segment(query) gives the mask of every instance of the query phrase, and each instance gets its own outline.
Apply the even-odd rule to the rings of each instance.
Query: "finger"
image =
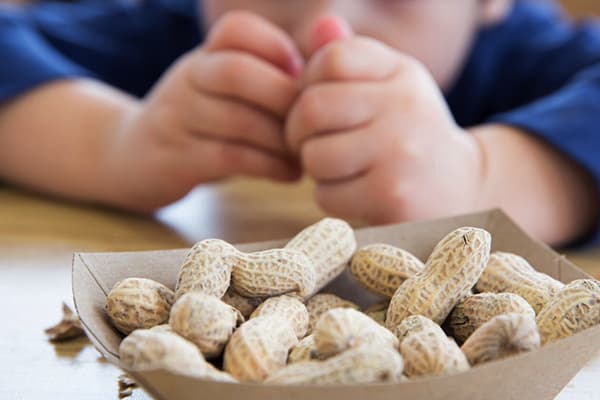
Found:
[[[242,103],[229,99],[201,94],[191,97],[192,100],[185,103],[188,108],[184,114],[186,126],[199,136],[206,136],[229,141],[234,141],[255,147],[282,156],[286,156],[288,152],[284,137],[282,124],[271,115]]]
[[[303,85],[307,86],[318,82],[352,80],[383,80],[389,78],[395,73],[402,62],[409,62],[409,58],[405,56],[376,40],[363,37],[355,37],[347,40],[336,41],[324,47],[317,52],[305,69],[302,79]]]
[[[369,177],[369,173],[358,177],[344,181],[336,182],[319,182],[315,190],[315,199],[322,209],[332,215],[348,219],[371,220],[371,213],[377,204],[371,194]]]
[[[237,50],[250,53],[269,62],[292,76],[296,76],[301,72],[303,65],[303,58],[293,41],[285,31],[268,21],[252,13],[244,11],[232,11],[223,16],[216,24],[212,30],[203,47],[208,52],[219,50]]]
[[[351,132],[321,136],[308,140],[303,146],[301,152],[302,165],[307,174],[318,181],[345,180],[363,174],[372,166],[377,154],[377,149],[381,144],[364,129],[359,129]]]
[[[286,125],[286,138],[288,145],[294,152],[298,153],[304,141],[313,136],[324,133],[351,129],[369,123],[374,117],[378,108],[376,87],[369,83],[348,84],[344,83],[327,83],[314,86],[307,89],[302,93],[290,112]]]
[[[309,52],[311,56],[317,51],[327,44],[333,41],[346,39],[353,36],[353,30],[347,21],[339,17],[328,15],[318,19],[315,23],[310,34],[309,48]]]
[[[189,67],[190,75],[194,86],[200,90],[221,95],[234,97],[262,108],[282,118],[286,115],[299,92],[298,87],[294,80],[276,68],[249,54],[233,51],[225,51],[207,55],[203,52],[201,56],[192,56]]]
[[[193,167],[202,179],[214,180],[239,175],[272,179],[279,181],[291,181],[296,180],[301,176],[297,166],[286,160],[255,148],[238,143],[219,140],[203,139],[195,141],[194,145],[189,148],[189,156]],[[197,157],[200,153],[203,157]],[[207,170],[210,171],[207,178]]]

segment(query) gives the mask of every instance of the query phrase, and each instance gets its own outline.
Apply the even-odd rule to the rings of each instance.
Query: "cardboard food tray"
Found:
[[[177,376],[164,371],[138,372],[128,371],[150,395],[159,400],[239,399],[250,400],[284,399],[345,400],[447,399],[541,399],[553,399],[600,349],[600,325],[546,346],[540,350],[485,364],[458,375],[419,379],[406,383],[335,386],[284,386],[218,383]],[[97,349],[112,363],[119,365],[118,346],[123,337],[110,325],[103,308],[107,292],[118,281],[128,277],[146,277],[174,287],[179,267],[186,253],[186,249],[166,251],[120,253],[75,254],[73,262],[73,294],[76,307],[86,333]],[[499,210],[439,220],[355,230],[359,246],[377,242],[393,244],[406,249],[425,260],[437,242],[453,229],[463,226],[482,227],[493,234],[492,249],[513,252],[523,256],[536,268],[564,282],[590,277],[567,260],[543,244],[530,238]],[[346,274],[341,276],[324,290],[353,300],[363,305],[371,303],[375,298],[360,287]],[[274,241],[237,246],[244,250],[256,250],[279,246],[286,241]]]

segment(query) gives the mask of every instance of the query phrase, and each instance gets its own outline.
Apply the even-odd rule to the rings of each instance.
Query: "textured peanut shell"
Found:
[[[460,343],[464,342],[475,330],[494,317],[498,315],[513,313],[525,314],[535,318],[535,312],[526,300],[518,295],[511,293],[482,293],[470,296],[456,306],[450,315],[448,324],[454,338]]]
[[[262,382],[269,376],[286,365],[289,350],[299,343],[292,326],[286,319],[272,315],[252,318],[235,331],[226,347],[224,355],[224,370],[229,373],[235,378],[243,382]]]
[[[288,357],[288,364],[311,360],[316,357],[316,347],[314,341],[314,336],[310,335],[304,338],[293,348]]]
[[[200,292],[220,298],[223,296],[229,287],[232,269],[237,259],[236,255],[239,253],[233,246],[221,240],[215,239],[209,239],[195,244],[188,253],[180,269],[178,279],[176,286],[176,294],[177,298],[189,292]]]
[[[285,245],[286,248],[300,251],[306,254],[313,263],[315,267],[316,277],[316,284],[312,291],[307,294],[306,298],[317,292],[343,272],[356,249],[356,241],[353,230],[349,224],[342,220],[333,218],[326,218],[304,229]]]
[[[246,254],[239,252],[232,273],[231,283],[236,292],[245,297],[260,298],[275,296],[285,294],[295,294],[304,297],[313,292],[316,284],[316,275],[315,268],[312,262],[303,252],[291,249],[275,249]]]
[[[366,309],[362,311],[380,325],[385,327],[385,320],[387,312],[389,305],[389,301],[384,301],[373,304]]]
[[[253,318],[261,316],[276,315],[286,319],[291,323],[298,339],[302,339],[307,334],[309,319],[309,315],[305,305],[296,297],[285,295],[284,295],[268,299],[259,306],[252,314],[250,318]]]
[[[567,337],[596,325],[600,324],[600,281],[590,280],[576,280],[568,284],[560,291],[553,298],[542,310],[537,317],[537,322],[542,340],[543,344]]]
[[[163,369],[178,374],[195,377],[203,376],[207,372],[208,365],[197,347],[192,343],[173,333],[147,330],[136,330],[121,342],[119,350],[121,364],[128,369],[137,371]]]
[[[221,299],[225,303],[235,308],[242,314],[245,319],[248,319],[252,313],[264,300],[260,298],[250,298],[242,296],[233,290],[233,288],[229,288],[225,294]]]
[[[394,334],[382,326],[378,324],[366,315],[356,310],[348,308],[337,308],[328,311],[321,316],[316,325],[313,334],[318,357],[323,359],[333,356],[353,347],[356,347],[364,344],[377,342],[393,348],[397,348],[398,341]]]
[[[434,322],[420,315],[415,315],[405,319],[402,323],[395,328],[394,332],[400,341],[400,352],[405,362],[405,375],[410,378],[422,376],[451,374],[465,371],[471,368],[465,356],[453,339],[447,337],[441,327]]]
[[[500,359],[519,353],[536,350],[540,347],[540,338],[534,315],[528,314],[511,313],[496,316],[477,329],[467,340],[463,345],[462,349],[472,366],[482,363]]]
[[[125,334],[128,334],[137,329],[146,329],[166,323],[169,317],[170,309],[174,301],[174,293],[167,287],[157,282],[148,279],[140,278],[129,278],[122,281],[118,282],[108,294],[106,300],[105,309],[113,324],[118,330]]]
[[[120,349],[121,364],[125,367],[132,370],[141,371],[163,369],[176,374],[212,381],[227,382],[237,382],[233,377],[226,373],[218,370],[204,360],[198,348],[175,333],[153,328],[149,330],[137,330],[121,342]]]
[[[359,283],[367,289],[376,294],[389,298],[391,298],[400,285],[407,279],[413,276],[424,269],[424,265],[418,258],[406,251],[397,247],[386,244],[372,244],[361,248],[356,252],[351,261],[350,266],[350,270],[352,274]]]
[[[215,297],[198,292],[191,292],[180,297],[171,310],[169,324],[174,331],[197,346],[206,358],[213,358],[219,356],[232,334],[241,316],[235,309]]]
[[[335,308],[350,308],[358,310],[359,306],[352,302],[343,299],[335,295],[323,293],[315,295],[307,301],[306,305],[309,315],[309,322],[308,335],[312,332],[316,323],[323,313]]]
[[[496,252],[491,254],[488,264],[485,269],[476,285],[476,289],[481,292],[492,292],[496,293],[507,292],[514,293],[524,298],[532,307],[537,315],[556,293],[564,287],[564,284],[554,279],[547,275],[537,271],[522,257],[511,253],[501,252]]]
[[[488,261],[491,243],[491,235],[486,231],[478,228],[464,227],[451,232],[437,244],[425,265],[425,269],[403,283],[398,289],[392,298],[386,316],[386,326],[391,329],[398,325],[406,318],[412,315],[422,315],[441,325],[454,306],[471,294],[471,290],[479,278]]]
[[[388,382],[397,382],[401,380],[403,368],[403,360],[396,350],[388,346],[372,345],[364,345],[346,351],[325,361],[307,361],[291,364],[272,375],[266,382],[274,384],[289,384],[293,385],[312,384],[328,385],[333,384],[348,384]]]

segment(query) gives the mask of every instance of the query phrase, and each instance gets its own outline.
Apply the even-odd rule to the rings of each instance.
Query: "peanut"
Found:
[[[230,382],[237,382],[233,377],[215,368],[210,364],[206,362],[196,346],[174,333],[154,329],[152,330],[137,330],[122,341],[119,350],[122,365],[126,368],[136,371],[143,371],[163,369],[172,373],[211,381]]]
[[[515,313],[526,314],[535,317],[535,313],[533,309],[525,299],[513,293],[480,293],[469,297],[455,307],[449,318],[449,326],[455,339],[461,343],[465,341],[473,332],[486,322],[498,315],[510,313]]]
[[[232,307],[224,303],[216,297],[199,292],[191,292],[180,297],[171,310],[169,324],[174,331],[197,346],[206,358],[218,357],[222,352],[225,345],[230,338],[238,322],[243,319],[240,313]]]
[[[275,297],[268,299],[257,308],[252,314],[250,318],[253,318],[261,316],[274,315],[287,319],[292,325],[298,339],[302,339],[307,334],[309,319],[309,315],[305,305],[301,301],[296,298],[291,296],[283,295],[284,296]]]
[[[108,294],[106,300],[105,309],[115,327],[124,334],[128,334],[137,329],[145,329],[166,323],[169,317],[169,312],[174,300],[174,293],[167,287],[157,282],[148,279],[138,278],[129,278],[122,281],[118,282]]]
[[[479,278],[486,264],[490,253],[491,237],[487,231],[481,229],[465,227],[455,230],[449,234],[437,244],[427,261],[424,270],[404,282],[398,289],[392,298],[386,316],[386,326],[391,329],[395,327],[408,317],[412,315],[422,315],[440,324],[445,320],[454,306],[471,294],[471,290]]]
[[[305,361],[291,364],[272,375],[266,382],[274,384],[347,384],[389,382],[400,382],[403,369],[403,360],[396,350],[384,345],[364,345],[346,351],[325,361]]]
[[[231,273],[236,261],[235,255],[239,252],[233,246],[221,240],[215,239],[208,239],[195,244],[188,253],[180,269],[178,279],[176,286],[176,294],[177,298],[191,291],[196,292],[200,292],[220,298],[224,295],[230,285]]]
[[[122,341],[119,348],[120,359],[123,366],[128,369],[138,371],[162,369],[178,374],[197,377],[203,375],[207,369],[207,364],[197,347],[176,334],[165,332],[146,330],[136,330]]]
[[[532,307],[537,314],[564,285],[560,282],[544,274],[537,271],[522,257],[511,253],[501,252],[495,252],[490,257],[488,264],[476,285],[476,289],[481,292],[496,292],[494,293],[507,292],[514,293],[524,298]]]
[[[400,352],[405,362],[405,374],[410,378],[420,376],[449,374],[466,371],[470,368],[469,364],[465,356],[453,339],[447,337],[439,325],[425,317],[418,315],[413,315],[403,320],[403,322],[394,329],[394,333],[400,341]]]
[[[224,358],[224,370],[240,381],[247,382],[262,382],[269,376],[286,365],[289,350],[298,343],[296,335],[290,323],[285,319],[278,316],[271,315],[252,318],[235,331],[225,349]]]
[[[559,339],[567,337],[596,325],[600,324],[600,282],[592,279],[585,279],[583,280],[576,280],[568,284],[560,291],[555,296],[542,310],[537,317],[537,322],[542,340],[543,345]]]
[[[303,339],[293,348],[288,357],[288,364],[311,360],[316,357],[316,347],[314,342],[314,338],[311,334]]]
[[[243,296],[254,298],[259,297],[269,297],[284,294],[296,294],[303,297],[314,291],[316,280],[315,267],[309,258],[301,251],[290,249],[275,249],[246,254],[238,251],[236,265],[232,272],[232,285],[236,292]]]
[[[351,261],[350,268],[351,273],[362,286],[374,293],[389,298],[391,298],[400,285],[407,279],[424,269],[423,263],[417,258],[408,252],[397,247],[386,244],[372,244],[361,248],[356,252]]]
[[[314,329],[313,334],[318,357],[321,358],[327,358],[340,353],[350,348],[369,343],[379,342],[395,349],[398,345],[398,341],[392,332],[381,326],[364,314],[353,309],[347,308],[337,308],[328,311],[321,316]]]
[[[540,347],[540,338],[534,315],[518,313],[511,313],[496,316],[477,329],[466,341],[463,345],[462,349],[470,363],[474,365],[507,357],[516,354],[537,349]]]
[[[250,298],[239,295],[233,288],[229,288],[225,294],[221,299],[225,303],[235,308],[242,314],[245,319],[248,319],[254,310],[262,303],[263,299],[259,298]]]
[[[384,301],[373,304],[363,311],[364,313],[371,318],[380,325],[385,327],[385,321],[387,310],[389,306],[389,301]]]
[[[308,335],[312,332],[318,320],[322,314],[334,308],[350,308],[358,310],[359,306],[351,302],[332,294],[318,294],[309,299],[306,304],[307,309],[309,313],[309,322]]]
[[[331,218],[326,218],[304,229],[286,244],[285,248],[301,251],[308,256],[315,266],[316,276],[316,283],[314,289],[305,295],[308,297],[317,292],[343,272],[356,249],[356,241],[353,230],[349,224],[342,220]]]

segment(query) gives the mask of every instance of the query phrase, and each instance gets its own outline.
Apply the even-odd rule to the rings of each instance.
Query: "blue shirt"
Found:
[[[457,122],[464,127],[490,122],[502,123],[518,127],[546,141],[587,169],[600,188],[600,26],[593,22],[576,25],[566,21],[553,3],[533,0],[518,0],[510,14],[501,24],[480,31],[462,71],[446,98]],[[49,81],[79,77],[95,78],[135,95],[143,96],[178,57],[201,43],[203,35],[198,22],[199,11],[194,0],[146,0],[142,2],[89,2],[82,4],[45,4],[22,9],[0,5],[0,102],[8,100]]]

